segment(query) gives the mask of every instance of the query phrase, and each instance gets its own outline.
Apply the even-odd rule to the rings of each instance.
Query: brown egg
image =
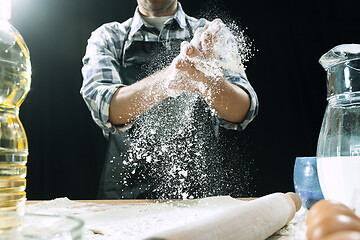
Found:
[[[340,231],[329,235],[322,239],[325,240],[360,240],[360,232],[354,231]]]
[[[359,218],[341,214],[339,215],[333,215],[322,219],[319,223],[315,225],[309,224],[306,234],[308,240],[322,240],[324,237],[336,232],[341,231],[359,231],[360,233],[360,222]]]
[[[350,216],[356,217],[355,212],[342,203],[330,200],[321,200],[315,204],[311,207],[308,213],[307,218],[305,223],[309,226],[318,224],[322,219],[332,215],[340,214]]]

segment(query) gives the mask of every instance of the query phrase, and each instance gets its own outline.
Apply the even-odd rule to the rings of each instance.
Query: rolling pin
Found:
[[[301,199],[294,193],[274,193],[225,210],[210,217],[188,224],[156,234],[144,239],[149,240],[235,240],[263,240],[269,237],[288,223],[289,223],[301,206]]]

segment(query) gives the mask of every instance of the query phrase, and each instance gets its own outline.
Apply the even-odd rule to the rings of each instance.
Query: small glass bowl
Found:
[[[21,227],[17,231],[13,231],[5,232],[0,234],[0,240],[81,240],[84,224],[83,220],[75,217],[63,215],[50,215],[30,213],[26,213],[23,219],[23,223]]]

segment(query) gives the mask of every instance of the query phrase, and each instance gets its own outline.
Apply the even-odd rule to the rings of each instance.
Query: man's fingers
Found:
[[[201,36],[202,34],[205,30],[205,28],[201,27],[199,28],[195,31],[193,39],[192,38],[191,42],[195,47],[199,48],[200,51],[201,49]]]
[[[193,54],[195,50],[191,44],[189,42],[185,41],[181,43],[181,47],[180,50],[181,54],[184,54],[186,56],[192,56],[192,54]]]
[[[184,74],[191,75],[195,74],[196,70],[192,63],[187,59],[183,58],[177,58],[175,62],[175,68],[180,71],[179,74],[183,73]]]
[[[219,18],[217,18],[213,20],[212,23],[222,25],[224,24],[222,20]]]
[[[184,68],[185,64],[184,59],[179,57],[178,57],[174,59],[174,65],[176,69],[181,70]]]
[[[212,21],[209,25],[207,29],[208,32],[210,32],[214,39],[216,37],[221,30],[221,29],[225,27],[225,25],[221,19],[216,19]]]
[[[217,33],[221,28],[225,26],[225,25],[221,19],[218,18],[214,20],[209,24],[209,29],[211,29],[215,31],[214,33]]]
[[[174,63],[176,69],[179,70],[183,71],[187,69],[185,68],[188,68],[189,63],[188,62],[185,58],[180,57],[176,57],[178,58],[175,58]]]
[[[212,56],[213,52],[213,48],[216,41],[217,37],[218,34],[225,25],[221,19],[216,19],[209,23],[208,23],[203,27],[198,28],[195,32],[194,36],[190,43],[195,47],[197,51],[194,51],[194,49],[188,49],[187,54],[188,57],[200,56],[207,58]]]
[[[180,47],[180,54],[183,54],[187,55],[187,50],[188,52],[187,47],[189,44],[190,43],[186,41],[182,41],[184,42],[181,42]]]
[[[207,51],[213,46],[214,38],[217,36],[213,36],[212,32],[206,31],[201,35],[201,40],[202,48],[206,51]]]
[[[186,42],[181,44],[181,53],[188,57],[190,60],[190,61],[194,60],[193,61],[198,60],[193,58],[197,58],[202,59],[203,57],[202,53],[201,53],[197,47],[196,47],[191,43],[186,43]]]

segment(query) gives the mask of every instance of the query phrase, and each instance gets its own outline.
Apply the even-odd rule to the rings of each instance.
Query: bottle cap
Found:
[[[11,17],[11,0],[0,0],[0,20],[9,20]]]

